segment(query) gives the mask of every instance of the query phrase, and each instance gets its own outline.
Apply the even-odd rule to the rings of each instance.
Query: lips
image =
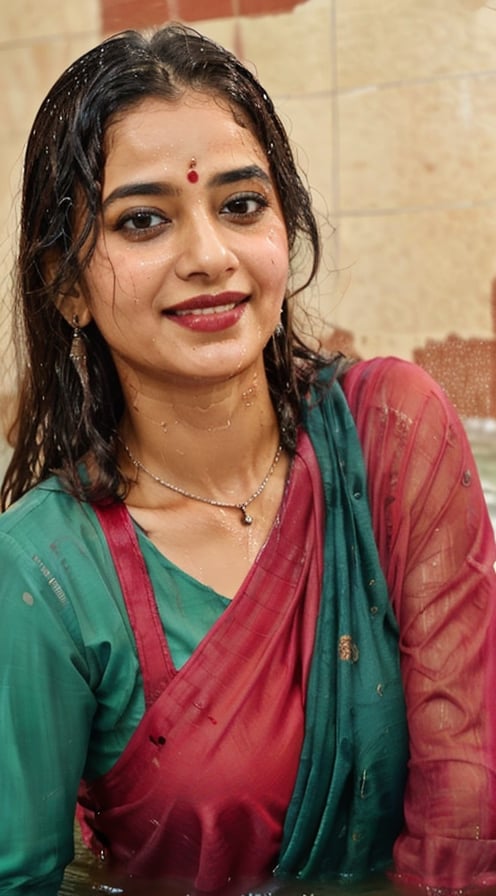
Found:
[[[170,320],[186,328],[200,332],[215,332],[230,328],[235,325],[244,313],[249,296],[243,293],[230,291],[221,293],[216,295],[204,294],[193,297],[168,309],[165,313]]]
[[[185,310],[183,309],[174,311],[173,314],[179,317],[194,314],[207,315],[218,314],[225,311],[229,311],[236,307],[236,302],[223,305],[215,306],[210,306],[203,308],[197,308],[189,310]]]
[[[220,313],[223,311],[231,310],[238,304],[246,300],[247,296],[243,293],[230,291],[221,293],[216,295],[208,294],[204,294],[198,295],[167,309],[165,313],[169,316],[185,316],[189,314],[211,314]]]

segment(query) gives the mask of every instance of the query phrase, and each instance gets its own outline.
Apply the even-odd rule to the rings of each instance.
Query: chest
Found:
[[[180,495],[167,495],[167,505],[151,508],[128,505],[129,513],[160,553],[184,572],[228,599],[234,597],[267,541],[274,526],[278,524],[285,490],[288,470],[286,464],[281,461],[280,468],[267,489],[249,509],[252,521],[248,526],[244,521],[244,514],[237,508],[216,506],[191,500]]]

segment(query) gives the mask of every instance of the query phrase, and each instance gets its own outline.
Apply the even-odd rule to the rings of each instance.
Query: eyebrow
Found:
[[[258,179],[270,185],[271,181],[269,176],[262,168],[257,165],[250,165],[244,167],[223,172],[213,176],[208,183],[209,186],[221,186],[234,183],[245,180]]]
[[[165,196],[165,197],[178,195],[179,191],[166,183],[152,182],[138,182],[140,183],[125,184],[114,189],[106,198],[102,204],[102,210],[105,210],[111,204],[119,199],[127,198],[135,196]]]
[[[114,202],[120,199],[136,196],[152,196],[167,197],[179,195],[179,190],[165,182],[142,182],[122,185],[116,188],[106,197],[102,204],[102,211]],[[208,187],[215,187],[227,185],[247,180],[258,179],[267,184],[272,183],[269,176],[259,165],[249,165],[236,169],[230,170],[213,175],[207,183]]]

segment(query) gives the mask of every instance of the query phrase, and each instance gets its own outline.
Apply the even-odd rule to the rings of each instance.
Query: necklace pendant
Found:
[[[273,473],[281,455],[283,448],[281,443],[279,445],[271,465],[266,475],[254,493],[243,503],[227,503],[194,494],[179,486],[168,482],[155,474],[150,470],[138,459],[134,456],[126,443],[122,440],[122,444],[131,462],[137,469],[145,473],[153,480],[162,486],[187,498],[213,506],[222,508],[239,509],[242,514],[242,524],[249,526],[253,523],[253,518],[247,511],[247,507],[263,492]]]

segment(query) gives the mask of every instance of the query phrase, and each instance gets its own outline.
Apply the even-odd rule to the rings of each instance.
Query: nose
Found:
[[[176,273],[178,277],[185,280],[194,277],[210,279],[216,279],[227,273],[237,269],[239,262],[236,254],[229,244],[229,234],[224,224],[206,213],[196,212],[183,225],[176,262]]]

